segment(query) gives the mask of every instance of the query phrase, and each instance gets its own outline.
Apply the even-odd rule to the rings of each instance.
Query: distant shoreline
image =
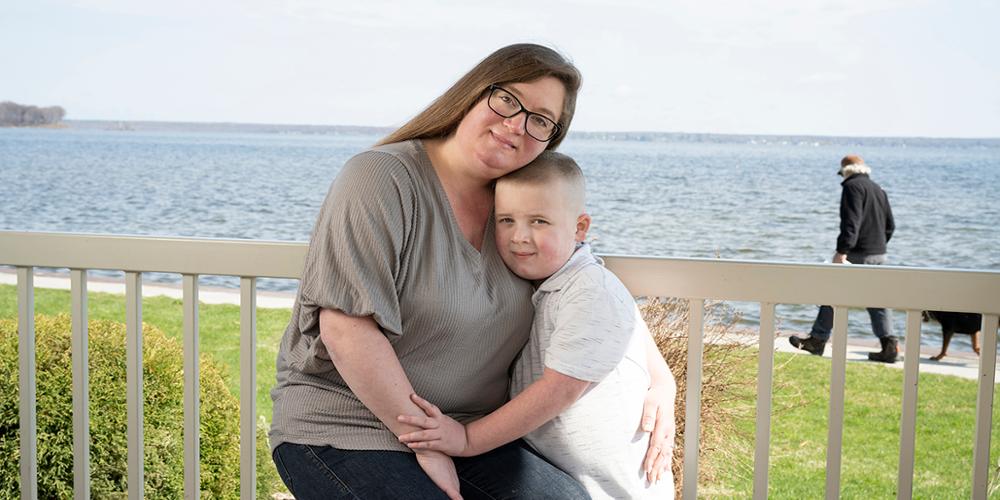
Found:
[[[70,125],[64,122],[60,122],[58,123],[47,124],[31,125],[22,125],[4,124],[0,124],[0,128],[37,128],[58,129],[62,129],[71,128]]]
[[[569,132],[568,139],[595,139],[617,141],[662,142],[718,142],[805,145],[858,145],[863,143],[870,145],[935,145],[960,144],[965,146],[981,144],[985,146],[1000,147],[1000,137],[973,137],[873,136],[829,136],[810,134],[741,134],[685,132],[627,131],[574,131]],[[63,121],[67,128],[97,130],[114,130],[124,124],[129,126],[128,131],[226,132],[240,133],[323,135],[387,135],[396,128],[391,126],[322,125],[219,122],[178,122],[164,121],[92,120],[75,119]]]

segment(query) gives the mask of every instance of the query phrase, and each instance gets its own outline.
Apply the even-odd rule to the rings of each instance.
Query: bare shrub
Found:
[[[741,315],[723,302],[707,301],[704,315],[702,371],[699,452],[699,473],[701,481],[712,481],[717,472],[702,459],[707,453],[748,455],[747,443],[752,443],[748,436],[738,437],[737,420],[753,416],[755,410],[752,403],[755,399],[756,377],[747,377],[747,373],[756,374],[756,332],[736,327]],[[652,298],[641,302],[640,309],[677,382],[677,394],[675,409],[677,428],[672,468],[677,499],[681,497],[684,434],[687,387],[688,333],[690,314],[688,300]]]

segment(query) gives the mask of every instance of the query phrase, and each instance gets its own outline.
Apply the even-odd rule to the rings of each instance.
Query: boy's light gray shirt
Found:
[[[670,475],[657,484],[647,487],[642,469],[648,438],[639,428],[644,401],[650,382],[646,358],[646,336],[650,335],[632,296],[616,276],[605,268],[592,253],[589,245],[583,244],[564,266],[540,285],[532,297],[535,313],[530,338],[512,370],[511,397],[515,396],[541,377],[546,367],[569,376],[594,383],[580,399],[559,415],[526,436],[525,440],[548,459],[582,483],[593,498],[631,498],[668,499],[673,497],[673,485]]]
[[[375,148],[349,160],[330,188],[313,232],[292,317],[279,347],[271,436],[272,449],[285,442],[354,449],[410,451],[353,394],[331,362],[319,334],[318,318],[321,308],[334,309],[356,316],[372,316],[391,344],[415,391],[461,422],[490,413],[506,401],[509,367],[528,337],[532,315],[530,284],[513,275],[504,265],[492,242],[492,220],[481,252],[472,247],[460,231],[444,191],[420,141],[411,141]]]

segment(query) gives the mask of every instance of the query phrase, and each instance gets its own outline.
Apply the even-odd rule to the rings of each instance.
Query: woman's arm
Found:
[[[401,441],[414,449],[430,449],[439,450],[454,456],[472,456],[484,453],[522,437],[549,421],[578,400],[592,383],[565,375],[549,368],[545,368],[542,377],[497,410],[465,426],[442,414],[437,407],[414,394],[413,399],[423,410],[426,416],[402,415],[398,417],[399,422],[409,423],[424,429],[399,436]]]
[[[398,421],[395,417],[401,414],[423,414],[422,410],[408,398],[413,389],[394,351],[385,336],[371,317],[354,317],[335,310],[322,309],[319,317],[320,337],[326,348],[335,367],[359,400],[397,436],[418,429]],[[452,498],[459,498],[459,485],[454,466],[449,458],[437,456],[439,452],[423,450],[418,453],[417,459],[423,469],[442,490]]]
[[[415,429],[397,421],[394,416],[401,414],[421,414],[421,410],[408,399],[413,390],[390,343],[372,318],[351,316],[336,310],[322,309],[320,313],[320,336],[337,370],[354,393],[394,434],[398,435]]]

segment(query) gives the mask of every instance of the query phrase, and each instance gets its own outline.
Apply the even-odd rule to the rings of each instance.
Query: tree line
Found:
[[[33,126],[59,123],[65,115],[65,110],[59,106],[53,106],[41,108],[33,105],[23,105],[9,101],[0,102],[0,126]]]

